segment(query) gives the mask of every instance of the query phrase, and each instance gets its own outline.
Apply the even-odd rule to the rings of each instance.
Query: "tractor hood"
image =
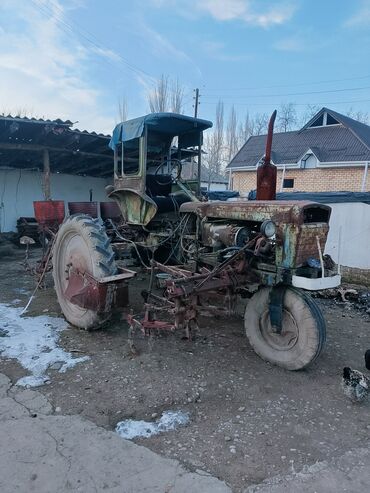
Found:
[[[291,224],[300,225],[304,223],[315,222],[321,222],[328,223],[330,218],[331,208],[326,205],[308,201],[245,201],[241,200],[239,201],[230,201],[197,202],[199,203],[191,202],[182,204],[180,208],[180,213],[187,213],[191,212],[195,213],[201,217],[241,221],[251,221],[262,222],[267,219],[272,220],[278,224]]]

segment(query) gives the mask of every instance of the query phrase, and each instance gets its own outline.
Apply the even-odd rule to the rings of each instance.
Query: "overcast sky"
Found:
[[[324,105],[338,111],[344,111],[350,107],[360,110],[370,111],[370,0],[126,0],[0,0],[0,112],[26,111],[39,117],[69,119],[80,122],[75,127],[109,133],[118,119],[118,100],[122,95],[127,99],[129,116],[136,117],[149,112],[145,94],[162,73],[180,80],[185,90],[186,113],[193,113],[193,89],[199,86],[201,94],[200,116],[212,120],[218,97],[225,101],[226,111],[234,103],[239,115],[264,111],[269,113],[282,102],[293,101],[301,111],[306,103]]]

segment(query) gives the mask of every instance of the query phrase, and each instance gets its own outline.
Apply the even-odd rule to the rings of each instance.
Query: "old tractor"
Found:
[[[114,184],[106,188],[108,196],[118,204],[122,219],[103,221],[80,214],[69,216],[61,226],[55,241],[53,257],[53,273],[58,300],[66,319],[75,326],[87,329],[97,328],[106,322],[116,308],[125,307],[131,334],[137,328],[148,334],[162,330],[183,329],[189,339],[198,327],[200,315],[209,313],[224,314],[232,313],[240,298],[248,298],[244,319],[246,334],[251,345],[259,356],[272,363],[291,370],[304,369],[318,357],[325,343],[325,322],[319,307],[307,292],[338,286],[340,277],[327,262],[323,254],[329,227],[330,207],[316,203],[296,201],[275,201],[276,169],[270,160],[275,112],[270,121],[264,162],[258,169],[257,201],[202,201],[200,186],[203,131],[211,127],[212,122],[176,114],[159,113],[124,122],[116,126],[110,143],[114,156]],[[127,302],[127,286],[136,273],[120,266],[119,253],[128,247],[150,273],[149,287],[143,294],[143,312],[134,314]],[[154,289],[154,279],[162,275],[164,285],[161,292]]]

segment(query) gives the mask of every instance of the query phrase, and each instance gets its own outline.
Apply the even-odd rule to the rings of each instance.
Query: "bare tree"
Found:
[[[213,176],[220,173],[224,161],[223,157],[224,145],[224,106],[223,102],[219,101],[216,107],[216,111],[215,124],[211,133],[207,134],[204,147],[206,152],[205,160],[208,180],[208,186],[211,183]]]
[[[370,113],[359,110],[354,110],[351,106],[348,111],[347,110],[346,115],[353,119],[365,124],[369,124],[370,119],[369,114]]]
[[[238,124],[237,141],[237,151],[242,147],[251,136],[265,134],[267,133],[267,129],[269,117],[266,113],[258,113],[253,117],[250,116],[248,111],[243,121]]]
[[[257,113],[251,121],[250,128],[250,134],[253,135],[259,135],[266,134],[267,132],[268,123],[269,119],[268,115],[265,113]]]
[[[312,119],[320,110],[321,109],[320,106],[313,104],[307,104],[301,118],[301,126],[305,125],[308,121]]]
[[[120,122],[123,122],[127,120],[128,116],[128,108],[127,101],[125,97],[121,97],[118,102],[118,110]]]
[[[297,115],[295,107],[293,103],[284,103],[286,104],[281,104],[277,114],[278,120],[278,126],[280,131],[286,132],[290,130],[296,126],[297,122]]]
[[[162,74],[160,79],[158,80],[156,86],[152,90],[148,92],[148,101],[151,113],[161,112],[165,112],[169,110],[169,83],[168,76]]]
[[[180,84],[178,78],[176,80],[172,82],[171,89],[171,110],[172,112],[182,114],[183,110],[184,89]]]
[[[219,101],[216,107],[216,112],[215,129],[213,134],[214,140],[213,144],[215,151],[215,161],[213,164],[214,168],[214,172],[218,174],[220,171],[222,164],[222,157],[224,142],[224,106],[223,102]]]
[[[228,162],[230,162],[232,158],[236,153],[238,149],[238,125],[237,116],[234,105],[233,105],[231,109],[227,125],[226,132],[226,147],[227,155],[226,157]]]
[[[151,113],[162,112],[167,112],[182,113],[184,104],[184,90],[178,79],[172,81],[168,76],[162,74],[154,88],[148,92],[147,97]]]
[[[242,148],[240,147],[248,140],[251,135],[251,121],[250,116],[248,111],[243,121],[238,124],[238,148]]]

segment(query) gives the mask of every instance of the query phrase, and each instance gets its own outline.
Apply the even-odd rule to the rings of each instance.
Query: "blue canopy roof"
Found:
[[[157,134],[163,134],[164,139],[171,139],[175,136],[179,136],[179,146],[187,147],[194,146],[199,144],[199,136],[202,131],[212,127],[212,122],[179,114],[171,113],[153,113],[145,116],[123,122],[117,125],[114,130],[109,145],[113,150],[120,142],[126,142],[144,135],[146,129]]]

